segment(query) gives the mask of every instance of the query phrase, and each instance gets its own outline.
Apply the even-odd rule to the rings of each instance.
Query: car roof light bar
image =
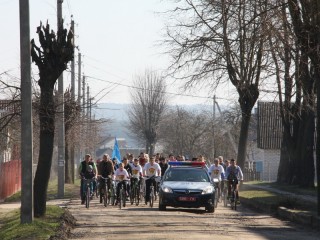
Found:
[[[189,161],[170,161],[167,163],[171,166],[188,166],[199,167],[203,167],[205,166],[205,162],[201,162]]]

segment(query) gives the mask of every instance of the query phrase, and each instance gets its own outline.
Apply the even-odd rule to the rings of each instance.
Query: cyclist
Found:
[[[130,153],[129,152],[127,157],[130,165],[132,168],[132,166],[134,162],[134,158],[133,154]]]
[[[131,165],[130,165],[127,157],[123,157],[122,163],[124,164],[124,169],[127,170],[128,173],[131,178],[132,175],[132,169]],[[129,196],[130,194],[130,188],[127,188],[128,194]]]
[[[166,162],[166,158],[164,157],[160,157],[159,161],[160,159],[160,161],[159,165],[161,169],[161,176],[163,176],[168,167],[168,163]]]
[[[139,164],[139,160],[136,158],[135,157],[132,167],[132,177],[138,178],[142,177],[143,171],[142,172],[142,168]]]
[[[219,164],[220,165],[224,168],[225,171],[225,165],[223,160],[223,156],[218,156]]]
[[[168,158],[168,162],[173,161],[177,161],[174,155],[173,154],[169,154]]]
[[[224,176],[225,172],[223,167],[219,164],[219,159],[217,158],[214,159],[214,164],[211,165],[208,171],[210,176],[211,176],[212,180],[215,178],[218,179],[218,187],[219,195],[218,195],[220,198],[221,194],[222,185],[221,183],[224,178]]]
[[[117,158],[113,157],[115,158],[112,158],[113,165],[114,167],[114,171],[116,171],[119,167]]]
[[[80,176],[81,180],[80,188],[81,204],[84,204],[85,200],[85,197],[83,189],[84,188],[83,186],[84,182],[83,178],[85,174],[88,170],[89,166],[92,166],[93,173],[94,173],[96,177],[97,173],[97,170],[96,165],[93,161],[89,161],[91,160],[91,156],[90,154],[86,154],[85,156],[85,160],[81,162],[79,167],[78,172]]]
[[[243,181],[243,174],[241,169],[237,164],[236,166],[236,161],[235,159],[231,159],[230,161],[230,165],[227,167],[225,176],[228,182],[228,198],[230,198],[231,194],[231,185],[233,181],[235,181],[234,183],[235,185],[237,197],[238,204],[240,203],[239,198],[239,181]]]
[[[109,176],[110,176],[108,180],[107,181],[107,185],[108,189],[111,189],[111,176],[114,175],[114,167],[109,155],[108,154],[104,154],[106,155],[103,155],[103,160],[100,162],[99,167],[99,171],[100,175],[104,178],[106,178]],[[102,187],[104,187],[105,180],[101,178],[100,177],[99,192],[101,192]],[[100,195],[100,203],[102,203],[102,195]]]
[[[120,162],[119,167],[115,172],[115,179],[120,182],[118,182],[116,191],[117,199],[117,200],[115,204],[117,205],[119,201],[120,197],[120,189],[122,185],[123,187],[125,192],[127,188],[127,185],[126,180],[129,180],[129,176],[128,172],[124,169],[124,164]]]
[[[150,201],[149,196],[150,198],[150,188],[152,181],[151,177],[156,176],[161,176],[161,169],[158,163],[155,162],[155,158],[151,156],[150,161],[150,162],[145,165],[143,171],[143,175],[148,178],[145,182],[146,184],[146,190],[145,203],[149,202]],[[155,191],[156,189],[156,184],[154,187]]]
[[[148,158],[148,155],[142,152],[141,152],[139,156],[139,164],[141,165],[142,169],[148,161],[147,156]]]
[[[136,157],[133,162],[132,169],[132,173],[130,182],[131,186],[131,191],[133,190],[134,182],[137,181],[138,181],[139,186],[141,183],[141,178],[143,173],[142,168],[139,164],[139,161]]]

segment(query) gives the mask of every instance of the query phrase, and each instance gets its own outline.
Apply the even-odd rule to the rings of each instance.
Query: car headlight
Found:
[[[210,186],[206,187],[202,192],[202,194],[209,194],[214,192],[214,187]]]
[[[163,192],[168,193],[172,193],[173,192],[172,189],[166,186],[163,186],[161,187]]]

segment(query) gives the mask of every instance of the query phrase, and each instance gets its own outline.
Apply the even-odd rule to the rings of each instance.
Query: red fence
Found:
[[[0,201],[1,201],[15,193],[21,189],[21,160],[13,160],[8,162],[2,163],[0,165]]]

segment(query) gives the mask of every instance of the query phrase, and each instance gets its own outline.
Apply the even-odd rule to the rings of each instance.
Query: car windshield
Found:
[[[202,169],[193,168],[193,169],[176,168],[172,168],[165,174],[164,179],[164,181],[178,181],[197,182],[210,182],[210,180],[208,176],[204,170]]]

